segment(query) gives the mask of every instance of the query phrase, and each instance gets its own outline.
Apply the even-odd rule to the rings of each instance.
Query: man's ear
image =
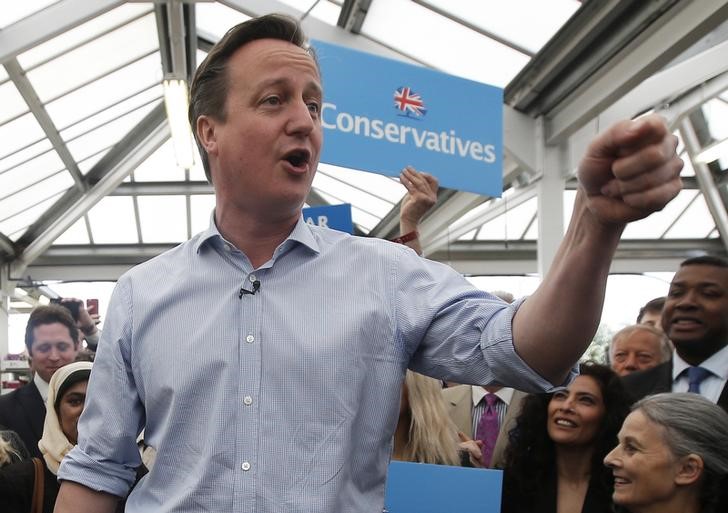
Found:
[[[208,115],[202,115],[197,118],[195,129],[200,143],[208,154],[215,153],[217,148],[216,131],[216,121]]]
[[[698,481],[703,474],[704,466],[703,459],[697,455],[692,453],[683,457],[677,462],[678,470],[675,479],[675,483],[679,485],[690,485]]]

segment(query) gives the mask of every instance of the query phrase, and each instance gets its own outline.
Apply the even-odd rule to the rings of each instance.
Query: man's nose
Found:
[[[295,134],[308,135],[315,127],[315,122],[308,104],[302,100],[292,104],[290,108],[290,116],[286,127],[288,134]]]
[[[637,370],[638,366],[637,363],[637,359],[635,355],[629,355],[626,360],[624,366],[626,369],[633,370]]]

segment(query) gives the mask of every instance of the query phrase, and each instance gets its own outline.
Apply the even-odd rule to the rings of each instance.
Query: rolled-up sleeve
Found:
[[[130,283],[122,277],[114,290],[89,382],[84,410],[80,418],[78,427],[79,435],[78,445],[65,456],[58,473],[59,480],[74,481],[95,490],[109,493],[122,497],[126,496],[135,478],[135,469],[142,463],[135,440],[144,423],[144,409],[137,390],[131,361],[132,339],[132,307]]]
[[[498,384],[530,392],[549,392],[568,384],[579,372],[575,365],[564,383],[553,384],[534,371],[517,353],[513,342],[512,323],[515,313],[527,298],[522,298],[511,304],[474,287],[463,277],[448,266],[404,253],[393,270],[392,282],[396,283],[393,294],[398,330],[397,337],[409,352],[411,370],[450,381],[473,384]]]

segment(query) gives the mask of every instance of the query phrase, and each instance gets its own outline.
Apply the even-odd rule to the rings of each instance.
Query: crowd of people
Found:
[[[479,291],[449,267],[420,257],[417,224],[437,198],[434,178],[407,167],[399,178],[407,190],[401,211],[401,244],[349,236],[302,222],[301,209],[316,170],[323,137],[320,116],[323,94],[317,62],[296,20],[272,14],[235,26],[214,46],[196,72],[190,90],[190,123],[217,200],[209,228],[184,244],[131,270],[118,281],[93,363],[76,361],[83,336],[97,336],[94,320],[83,310],[74,320],[61,305],[40,306],[30,315],[25,342],[35,376],[29,385],[0,398],[0,494],[15,511],[111,512],[116,510],[174,512],[221,511],[352,513],[382,510],[387,466],[390,460],[503,469],[503,512],[599,513],[617,507],[633,513],[714,513],[727,510],[728,446],[728,261],[708,255],[681,263],[662,303],[652,301],[640,312],[637,323],[617,333],[609,346],[609,362],[577,364],[598,324],[610,262],[625,224],[663,208],[679,191],[681,162],[675,153],[676,141],[658,115],[617,123],[594,138],[578,169],[579,186],[571,222],[552,266],[533,296],[515,301]]]

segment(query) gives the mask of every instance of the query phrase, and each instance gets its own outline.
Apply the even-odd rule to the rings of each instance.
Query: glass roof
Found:
[[[163,101],[160,37],[152,3],[128,1],[14,56],[24,75],[22,80],[0,65],[0,228],[0,232],[14,242],[65,193],[78,187],[73,173],[86,174]],[[372,0],[359,35],[420,63],[454,75],[505,87],[582,5],[578,0],[512,0],[497,4],[459,0]],[[188,171],[176,166],[171,142],[164,142],[141,163],[130,171],[123,182],[129,188],[99,200],[55,241],[55,245],[82,244],[145,244],[181,242],[207,226],[215,202],[195,150],[196,162]],[[361,233],[368,234],[397,207],[406,190],[394,179],[321,163],[313,185],[314,199],[332,204],[351,203],[354,223]],[[536,197],[508,206],[509,190],[503,200],[488,200],[448,223],[451,229],[467,225],[471,228],[460,241],[535,240],[538,235],[538,208]],[[627,227],[625,239],[717,238],[719,233],[700,190],[690,186],[663,211]],[[197,34],[204,40],[216,41],[234,24],[250,19],[248,14],[217,2],[185,3],[194,8]],[[283,4],[318,22],[334,27],[341,13],[343,0],[281,0]],[[728,138],[728,93],[724,93],[700,107],[713,142]],[[5,5],[0,28],[37,13],[54,2],[26,0]],[[695,171],[688,157],[682,176],[695,182]],[[506,203],[505,213],[494,217],[490,212],[501,201]],[[564,192],[566,215],[570,213],[573,190]],[[24,98],[36,95],[43,108],[30,107]],[[156,188],[139,194],[133,187],[147,184]],[[227,5],[246,5],[242,0]],[[197,63],[205,57],[200,49]],[[718,162],[723,170],[726,158]]]
[[[142,130],[140,122],[151,117],[163,100],[163,54],[153,2],[130,1],[92,17],[53,37],[41,37],[42,42],[8,57],[0,70],[0,234],[15,242],[24,237],[40,235],[28,229],[49,213],[60,216],[66,213],[56,202],[66,194],[89,195],[77,185],[92,169],[99,177],[112,170],[103,157],[136,149],[119,145]],[[495,3],[466,0],[372,0],[357,36],[418,63],[454,75],[503,87],[509,84],[583,5],[579,0],[512,0]],[[97,200],[53,242],[53,247],[82,247],[91,252],[109,245],[179,244],[208,226],[215,201],[195,149],[195,164],[189,169],[178,168],[170,139],[161,138],[138,165],[130,167],[118,190]],[[399,180],[321,163],[309,199],[315,205],[349,203],[358,233],[385,236],[405,191]],[[433,213],[440,227],[458,234],[456,242],[476,246],[497,241],[535,241],[538,237],[538,203],[535,193],[526,196],[516,180],[499,199],[486,198],[460,215]],[[629,241],[687,241],[688,246],[721,238],[700,185],[703,175],[690,159],[678,129],[679,151],[684,159],[685,189],[662,211],[628,226],[622,238]],[[194,11],[199,47],[195,60],[201,63],[207,43],[219,40],[232,25],[249,19],[265,2],[225,1],[182,2]],[[696,108],[707,129],[699,133],[702,148],[728,139],[728,90]],[[343,0],[278,0],[313,27],[336,26],[342,10]],[[54,0],[5,1],[0,19],[0,30],[31,16],[39,16]],[[530,293],[538,280],[534,275],[502,282],[500,278],[471,278],[485,290],[508,289],[518,295]],[[621,278],[612,276],[603,318],[624,324],[631,322],[633,312],[609,311],[623,302]],[[624,276],[629,288],[642,290],[647,296],[634,296],[629,308],[638,309],[637,302],[664,293],[669,276],[643,276],[638,286]],[[724,179],[728,149],[708,167],[723,198],[728,198]],[[569,218],[575,194],[571,183],[564,193],[564,217]],[[73,294],[62,283],[52,285],[63,295]],[[82,297],[99,296],[92,292],[77,292]],[[100,295],[108,298],[110,285]]]

